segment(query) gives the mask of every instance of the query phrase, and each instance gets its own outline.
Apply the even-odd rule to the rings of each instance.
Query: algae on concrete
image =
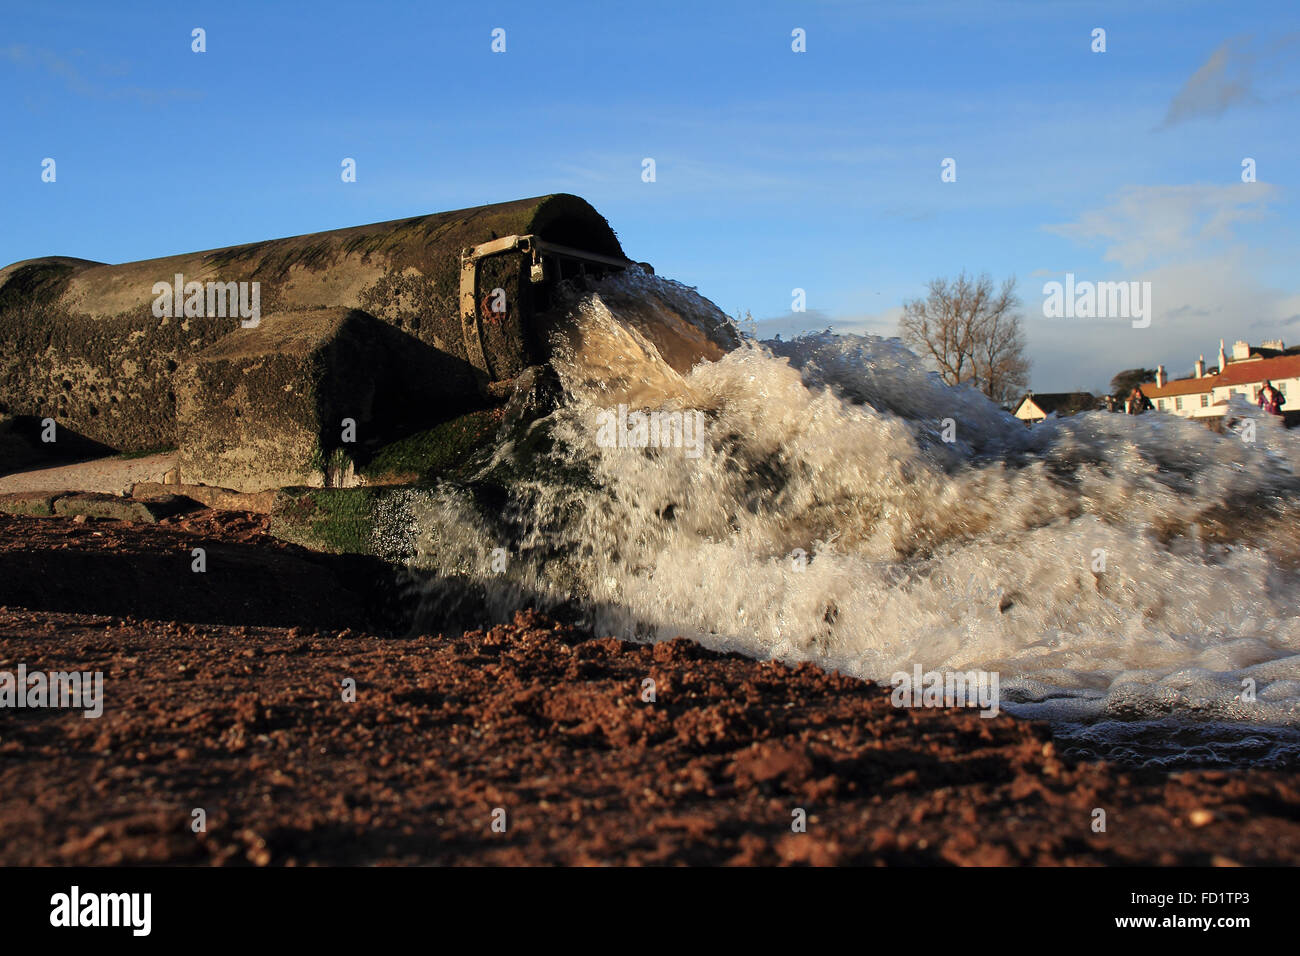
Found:
[[[54,492],[13,492],[0,495],[0,513],[15,515],[43,517],[54,515],[53,507],[58,494]]]
[[[67,517],[84,516],[88,518],[109,519],[135,523],[155,524],[161,519],[189,510],[194,504],[176,495],[164,495],[146,500],[129,498],[102,493],[87,492],[60,494],[53,502],[54,515]]]
[[[386,493],[384,488],[355,487],[351,488],[283,488],[272,507],[270,531],[274,536],[310,549],[329,553],[374,555],[373,536],[375,506]]]
[[[418,432],[380,448],[359,471],[370,482],[378,484],[402,481],[428,482],[440,477],[456,476],[474,454],[491,443],[502,421],[503,408],[487,408],[473,411],[440,424],[434,428]]]
[[[502,408],[479,409],[381,447],[360,472],[367,485],[342,488],[285,488],[276,495],[271,510],[271,533],[280,538],[320,552],[375,555],[374,536],[377,509],[390,496],[402,494],[413,485],[429,486],[440,479],[460,479],[479,453],[493,444],[503,416]]]

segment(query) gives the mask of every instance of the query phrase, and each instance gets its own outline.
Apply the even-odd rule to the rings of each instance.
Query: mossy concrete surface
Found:
[[[13,492],[0,495],[0,513],[19,515],[43,517],[54,515],[53,507],[55,501],[59,496],[58,492]]]
[[[237,319],[154,318],[150,300],[139,307],[110,315],[90,315],[70,304],[66,294],[72,278],[84,271],[106,267],[78,260],[42,259],[0,269],[0,410],[40,420],[53,418],[61,431],[86,437],[112,450],[136,451],[175,445],[175,398],[171,381],[180,357],[205,347],[237,326]]]
[[[88,518],[110,519],[135,523],[155,524],[158,520],[192,509],[192,503],[171,494],[148,500],[140,500],[99,493],[72,493],[55,498],[53,511],[56,516],[73,517],[83,515]]]
[[[430,429],[418,432],[382,447],[360,471],[363,486],[343,488],[285,488],[274,494],[270,507],[272,535],[317,551],[373,556],[376,512],[386,498],[414,485],[428,486],[442,478],[463,478],[478,453],[492,445],[503,420],[503,408],[473,410]]]
[[[454,476],[477,452],[491,443],[504,417],[504,408],[478,409],[451,419],[431,429],[420,431],[380,448],[359,471],[367,483],[429,482],[439,477]]]
[[[351,488],[310,489],[306,488],[284,489],[276,496],[271,513],[271,533],[278,538],[318,551],[336,554],[374,555],[373,536],[375,507],[384,495],[393,492],[382,488],[355,487]]]

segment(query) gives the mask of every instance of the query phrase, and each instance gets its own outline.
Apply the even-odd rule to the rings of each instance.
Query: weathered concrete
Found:
[[[435,418],[454,403],[441,395],[448,356],[396,332],[366,312],[353,309],[320,309],[270,315],[257,328],[239,329],[182,364],[176,378],[180,474],[184,482],[251,492],[286,486],[322,487],[342,483],[339,476],[352,470],[357,448],[388,439],[403,422]]]
[[[186,498],[215,511],[270,514],[279,491],[273,490],[255,493],[244,493],[217,487],[189,484],[165,484],[151,482],[137,484],[132,488],[131,497],[146,499],[172,494]]]
[[[0,494],[8,493],[42,491],[66,492],[73,491],[101,492],[116,495],[128,495],[136,484],[143,482],[164,482],[167,475],[176,468],[176,455],[171,452],[134,458],[111,457],[61,466],[33,469],[0,476]]]
[[[53,508],[55,516],[109,519],[137,523],[153,524],[162,518],[181,513],[193,507],[192,503],[173,495],[167,495],[147,500],[141,500],[98,493],[71,493],[59,495],[54,499]]]
[[[584,199],[555,195],[113,266],[63,256],[29,260],[0,269],[0,412],[55,418],[62,426],[123,451],[177,446],[175,373],[181,363],[239,328],[239,317],[154,317],[154,283],[174,283],[177,273],[187,282],[260,282],[261,316],[334,307],[364,310],[445,358],[438,384],[445,395],[462,397],[478,383],[469,360],[459,301],[461,253],[468,247],[505,236],[529,234],[599,254],[622,257],[622,249],[607,222]],[[526,280],[519,256],[484,260],[483,288],[505,288],[508,310],[482,329],[483,346],[495,378],[506,379],[533,362],[538,344],[528,321],[534,298],[547,290]]]
[[[46,517],[54,514],[53,506],[55,501],[59,496],[59,492],[49,491],[29,491],[25,492],[0,493],[0,513],[40,517]]]

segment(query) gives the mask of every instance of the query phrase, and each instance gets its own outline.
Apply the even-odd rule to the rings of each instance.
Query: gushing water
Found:
[[[704,328],[723,319],[716,307],[685,286],[632,272],[575,297],[553,361],[564,398],[545,418],[515,427],[481,463],[475,480],[410,494],[393,505],[382,536],[425,574],[423,624],[437,629],[471,596],[475,613],[504,617],[523,604],[579,606],[596,631],[644,641],[686,636],[718,649],[818,664],[884,682],[900,669],[1000,671],[1004,710],[1052,720],[1083,750],[1164,760],[1293,762],[1300,751],[1300,537],[1295,530],[1300,441],[1253,407],[1237,406],[1232,414],[1254,420],[1253,442],[1166,415],[1085,414],[1025,427],[972,389],[947,387],[894,339],[823,333],[784,343],[747,343],[717,360],[687,368],[659,353],[652,332],[663,321]],[[697,458],[676,447],[608,447],[598,439],[600,413],[621,402],[649,411],[703,411],[706,425]]]

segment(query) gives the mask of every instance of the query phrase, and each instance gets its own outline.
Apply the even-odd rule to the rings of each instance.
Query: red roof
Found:
[[[1216,377],[1207,377],[1176,380],[1168,382],[1164,387],[1159,387],[1154,383],[1146,383],[1141,385],[1142,392],[1149,398],[1168,397],[1209,392],[1216,385]]]
[[[1300,354],[1263,359],[1229,362],[1225,370],[1216,375],[1170,381],[1162,388],[1150,383],[1141,385],[1142,392],[1150,399],[1209,392],[1215,387],[1229,387],[1261,383],[1266,380],[1278,381],[1291,378],[1300,378]]]
[[[1300,355],[1288,355],[1273,358],[1229,363],[1227,367],[1217,378],[1216,384],[1222,386],[1232,386],[1256,383],[1261,383],[1265,380],[1278,380],[1300,377]]]

